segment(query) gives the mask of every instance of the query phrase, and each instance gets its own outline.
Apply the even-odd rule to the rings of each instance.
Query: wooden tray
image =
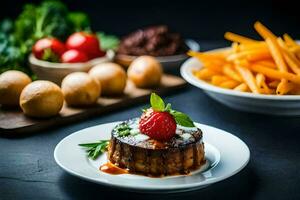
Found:
[[[82,108],[72,108],[64,105],[59,115],[55,117],[47,119],[40,119],[30,118],[25,116],[20,109],[16,110],[8,110],[0,109],[0,133],[9,136],[15,136],[19,135],[23,133],[27,133],[41,130],[60,125],[77,121],[88,117],[115,110],[119,108],[126,107],[137,103],[149,101],[149,96],[153,91],[159,94],[170,92],[183,87],[186,83],[184,80],[176,76],[170,75],[165,74],[162,78],[160,87],[152,90],[148,89],[140,89],[135,87],[134,84],[129,81],[128,82],[123,96],[119,97],[109,97],[111,98],[103,97],[99,97],[97,104],[92,107]]]

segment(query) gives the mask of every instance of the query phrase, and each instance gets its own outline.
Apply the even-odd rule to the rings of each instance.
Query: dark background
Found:
[[[179,1],[149,0],[138,0],[121,1],[107,0],[103,1],[99,0],[65,0],[65,2],[71,10],[80,10],[88,13],[92,22],[92,26],[94,30],[100,30],[121,36],[142,27],[157,24],[167,24],[174,30],[180,32],[185,37],[201,40],[223,40],[223,35],[225,31],[231,31],[255,37],[257,37],[253,28],[253,24],[256,20],[260,20],[274,31],[277,35],[287,32],[296,38],[300,38],[300,22],[299,1],[285,0],[254,0],[238,1],[228,0],[224,1],[210,0],[183,0]],[[17,16],[21,11],[23,4],[30,2],[40,2],[38,1],[31,1],[9,0],[2,4],[0,10],[0,18]]]
[[[133,117],[139,117],[141,108],[147,107],[146,103],[83,121],[70,125],[59,127],[19,138],[0,138],[0,200],[23,199],[121,199],[149,199],[185,200],[192,199],[228,199],[232,200],[248,199],[271,200],[284,199],[300,199],[299,187],[300,179],[300,150],[299,146],[300,136],[300,118],[294,117],[265,116],[232,110],[210,99],[202,92],[194,87],[190,86],[176,94],[166,97],[166,102],[170,102],[174,107],[187,113],[196,121],[223,129],[238,136],[249,146],[251,153],[251,160],[244,170],[226,180],[201,190],[187,193],[164,195],[154,195],[124,192],[87,182],[67,174],[54,162],[53,151],[57,143],[69,134],[87,127],[109,122],[123,120]],[[257,37],[252,27],[255,20],[260,20],[274,31],[278,35],[287,32],[296,38],[300,38],[300,10],[299,3],[290,0],[232,1],[201,0],[195,1],[188,0],[174,1],[119,1],[108,0],[104,1],[94,0],[67,0],[66,3],[71,10],[77,10],[87,12],[90,16],[94,30],[100,30],[121,36],[144,26],[156,24],[167,24],[174,30],[180,32],[184,37],[197,39],[200,43],[203,51],[219,47],[224,45],[223,34],[228,30],[250,36]],[[9,0],[2,3],[0,9],[0,19],[7,17],[16,17],[21,11],[23,4],[33,1]]]

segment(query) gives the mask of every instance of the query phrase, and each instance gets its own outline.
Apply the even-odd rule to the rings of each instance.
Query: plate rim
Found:
[[[123,183],[117,184],[111,184],[107,182],[94,179],[78,173],[64,166],[57,157],[58,151],[59,146],[63,143],[63,141],[67,140],[75,134],[78,134],[83,131],[92,128],[103,125],[113,124],[120,123],[120,120],[115,122],[105,123],[85,128],[77,131],[63,138],[56,146],[54,150],[54,158],[56,163],[66,172],[81,179],[89,181],[95,183],[115,188],[126,189],[133,189],[141,191],[141,190],[146,191],[152,191],[156,190],[158,191],[179,190],[183,190],[187,188],[195,188],[207,186],[224,180],[236,174],[246,167],[249,162],[251,154],[249,148],[243,140],[232,134],[224,130],[208,125],[195,122],[196,126],[202,126],[219,130],[229,136],[237,139],[240,143],[245,149],[246,156],[246,161],[240,166],[232,172],[214,179],[210,179],[205,181],[206,182],[191,183],[183,185],[158,186],[159,185],[148,187],[136,185],[134,186],[128,185],[128,186]],[[213,144],[209,143],[211,145],[217,148]],[[220,153],[221,151],[218,149]]]
[[[202,80],[197,79],[192,73],[191,70],[194,69],[198,69],[202,68],[202,63],[195,58],[191,57],[192,58],[188,58],[181,66],[180,69],[180,73],[183,78],[189,83],[194,86],[206,91],[231,96],[232,96],[255,99],[265,100],[282,101],[282,100],[287,101],[291,101],[300,100],[300,95],[275,95],[257,94],[244,92],[236,91],[228,89],[221,88],[208,83]],[[194,67],[190,65],[194,62],[198,62],[200,66],[196,67]],[[228,47],[224,48],[220,48],[212,50],[210,51],[218,51],[230,48]]]

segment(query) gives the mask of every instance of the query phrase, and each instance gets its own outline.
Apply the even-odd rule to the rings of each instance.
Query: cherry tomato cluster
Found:
[[[35,57],[39,59],[56,62],[71,63],[85,62],[95,58],[104,56],[105,52],[101,50],[100,46],[100,42],[96,35],[84,32],[76,32],[69,36],[65,44],[57,39],[55,38],[43,38],[37,41],[33,46],[32,51]]]

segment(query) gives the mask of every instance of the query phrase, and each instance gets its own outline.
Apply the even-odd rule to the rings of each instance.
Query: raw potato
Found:
[[[20,71],[12,70],[4,72],[0,76],[0,104],[4,105],[5,106],[17,106],[19,105],[19,101],[20,95],[24,87],[30,83],[31,83],[31,80],[29,76],[24,73]]]
[[[90,105],[96,103],[97,100],[100,95],[101,91],[101,86],[99,82],[88,74],[83,72],[75,72],[66,76],[63,80],[61,86],[65,99],[68,105],[73,106],[85,106]]]
[[[105,95],[118,95],[122,94],[125,88],[127,79],[125,70],[119,65],[114,63],[102,63],[104,64],[99,64],[92,68],[89,72],[89,74],[100,82],[101,86],[102,94]]]
[[[39,117],[43,118],[57,115],[60,111],[63,105],[64,100],[62,92],[60,88],[55,83],[48,81],[42,80],[38,80],[40,81],[35,81],[26,86],[23,90],[20,97],[20,105],[25,115],[33,117]]]
[[[162,73],[162,68],[160,63],[153,57],[149,56],[140,56],[132,62],[128,69],[128,77],[137,87],[144,88],[154,87],[159,85],[160,83],[161,78],[163,71]]]

